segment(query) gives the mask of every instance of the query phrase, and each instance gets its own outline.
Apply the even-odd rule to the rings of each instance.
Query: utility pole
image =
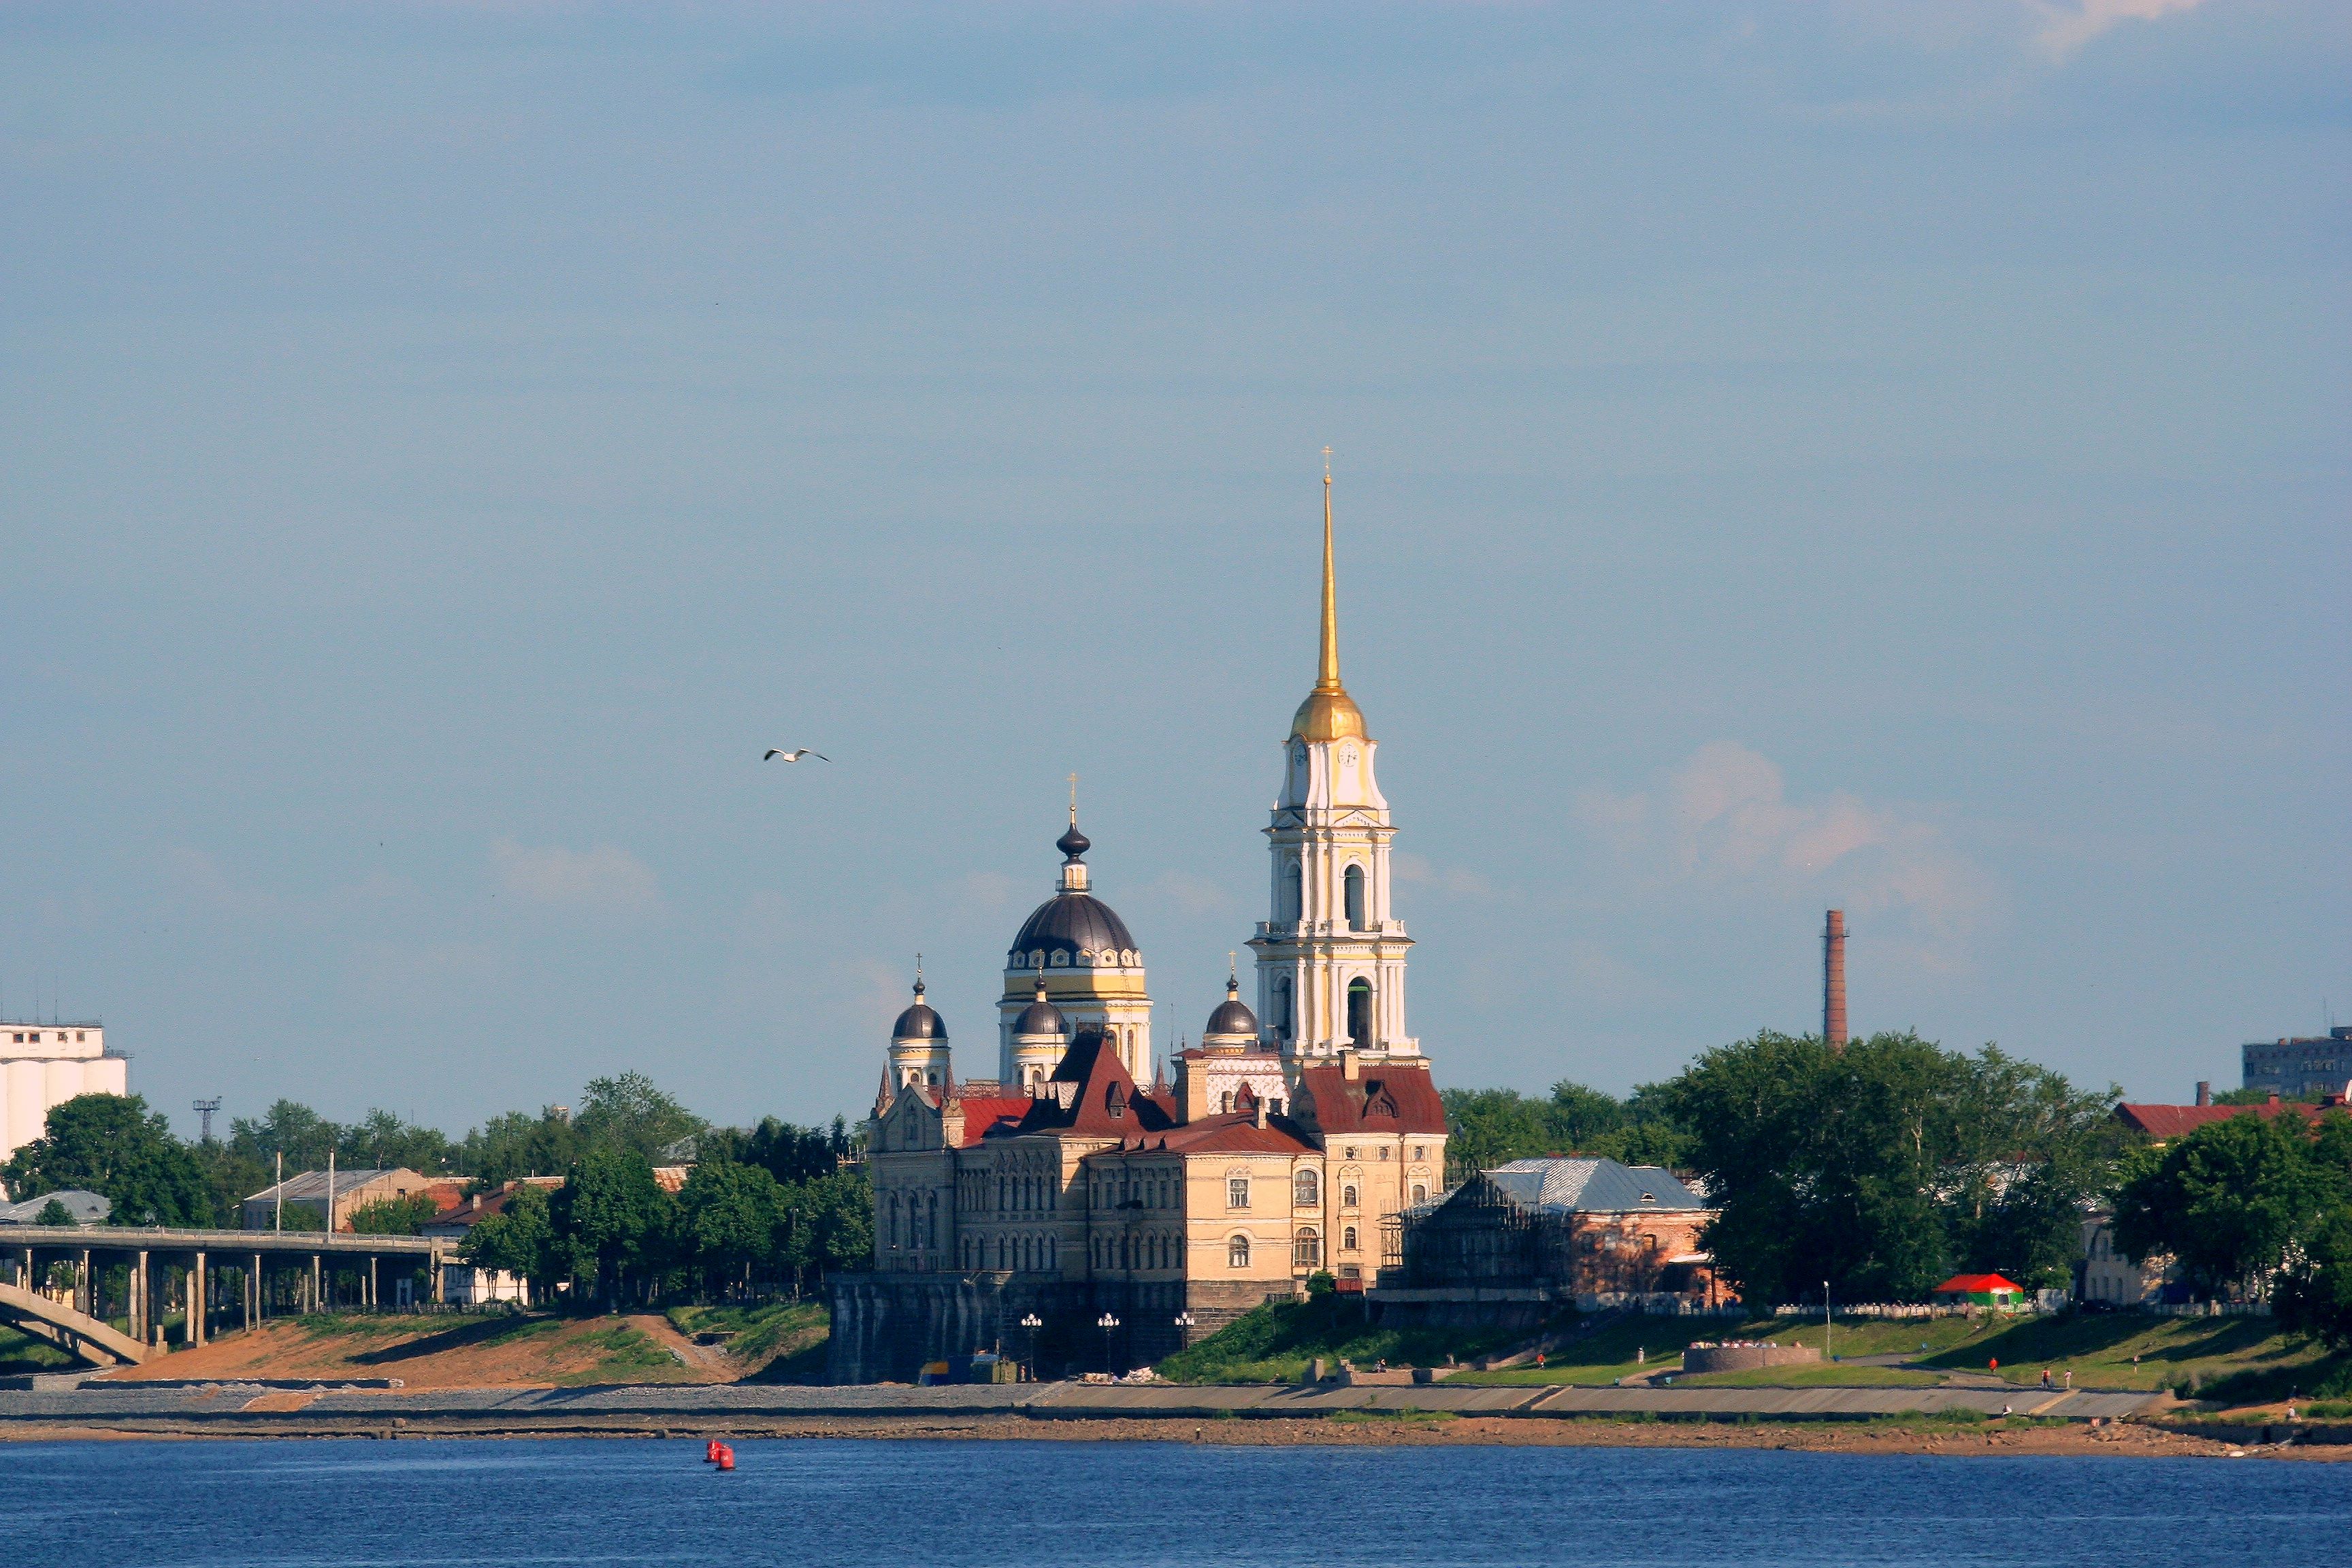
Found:
[[[283,1154],[280,1149],[275,1152],[276,1182],[273,1190],[273,1231],[282,1236],[283,1181]]]
[[[1824,1360],[1834,1360],[1830,1352],[1831,1338],[1832,1328],[1831,1311],[1831,1282],[1825,1279],[1824,1283]]]

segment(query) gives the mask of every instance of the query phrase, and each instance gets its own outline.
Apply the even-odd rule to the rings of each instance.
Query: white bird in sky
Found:
[[[763,755],[762,761],[781,758],[788,763],[797,763],[804,757],[814,757],[817,760],[830,762],[829,758],[806,747],[789,750],[771,748]]]

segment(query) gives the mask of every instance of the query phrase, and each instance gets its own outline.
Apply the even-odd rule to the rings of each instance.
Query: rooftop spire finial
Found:
[[[1327,446],[1323,450],[1325,461],[1324,489],[1324,531],[1320,636],[1318,689],[1342,690],[1338,648],[1335,567],[1331,489],[1332,479],[1329,461],[1332,449]]]
[[[919,952],[916,956],[915,975],[913,989],[915,994],[919,999],[925,994],[925,987],[922,970],[922,954]]]

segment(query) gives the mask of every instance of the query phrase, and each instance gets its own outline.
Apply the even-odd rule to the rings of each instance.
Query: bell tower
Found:
[[[1409,936],[1391,910],[1390,850],[1394,827],[1373,771],[1376,744],[1341,680],[1339,657],[1331,489],[1327,449],[1319,658],[1317,682],[1297,711],[1286,745],[1283,782],[1267,832],[1271,855],[1270,915],[1249,942],[1255,954],[1261,1026],[1289,1061],[1328,1057],[1350,1049],[1372,1058],[1419,1057],[1419,1042],[1406,1033],[1404,983]]]

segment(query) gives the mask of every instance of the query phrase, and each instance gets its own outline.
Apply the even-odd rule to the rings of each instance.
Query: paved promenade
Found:
[[[813,1421],[844,1424],[932,1421],[950,1426],[980,1421],[1319,1417],[1344,1412],[1433,1412],[1509,1418],[1649,1415],[1657,1418],[1830,1421],[1962,1409],[2083,1420],[2125,1418],[2157,1402],[2158,1396],[2135,1392],[1876,1388],[1748,1388],[1676,1389],[1426,1385],[1365,1387],[1115,1386],[1076,1384],[914,1388],[897,1386],[626,1385],[569,1389],[399,1390],[343,1385],[246,1383],[114,1384],[42,1378],[43,1388],[0,1389],[0,1436],[64,1427],[136,1433],[449,1435],[757,1431],[803,1428]]]

